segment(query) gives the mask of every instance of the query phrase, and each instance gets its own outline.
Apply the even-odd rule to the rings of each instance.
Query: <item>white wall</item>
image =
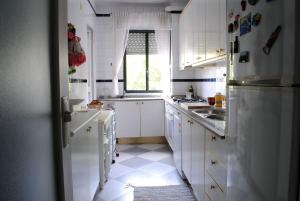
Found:
[[[98,50],[97,55],[95,77],[96,80],[112,80],[113,76],[113,69],[112,64],[115,62],[113,61],[114,55],[114,35],[113,22],[112,17],[101,17],[96,19],[96,29],[98,34],[96,40]],[[112,86],[113,88],[112,82],[97,82],[96,85],[97,97],[102,96],[106,96],[111,95],[112,91]],[[119,90],[121,94],[123,91],[123,82],[119,82]],[[119,79],[123,79],[123,68],[120,69],[119,75]]]
[[[87,28],[89,27],[93,29],[94,40],[97,36],[97,33],[95,23],[96,19],[97,19],[92,9],[87,0],[68,0],[68,22],[74,24],[76,29],[76,35],[81,38],[81,45],[87,54]],[[70,98],[79,98],[87,100],[82,104],[87,104],[88,94],[87,83],[70,83],[69,90],[69,94]],[[77,72],[71,76],[71,78],[78,79],[88,79],[88,68],[87,62],[76,68]],[[98,44],[94,43],[94,70],[96,67],[97,45]],[[94,0],[89,1],[95,6]]]

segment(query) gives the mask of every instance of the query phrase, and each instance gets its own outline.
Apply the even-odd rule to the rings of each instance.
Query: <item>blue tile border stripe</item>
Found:
[[[112,82],[112,79],[97,79],[96,82],[99,83],[108,82]],[[124,82],[124,80],[123,79],[119,79],[118,82]]]
[[[171,79],[171,82],[216,82],[216,78],[204,78],[202,79]]]
[[[70,83],[87,83],[87,79],[81,79],[71,78],[70,81]]]
[[[216,82],[216,78],[205,78],[201,79],[172,79],[169,81],[174,82]],[[105,83],[112,82],[112,79],[97,79],[96,82],[99,83]],[[119,79],[118,82],[124,82],[124,80],[123,79]]]

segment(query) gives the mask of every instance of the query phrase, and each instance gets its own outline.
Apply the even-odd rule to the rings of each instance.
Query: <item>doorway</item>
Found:
[[[88,100],[89,104],[94,98],[95,100],[95,95],[94,82],[95,82],[94,78],[94,74],[93,57],[93,30],[92,28],[88,26],[87,29],[87,57],[88,73],[88,77],[87,81],[88,85]]]

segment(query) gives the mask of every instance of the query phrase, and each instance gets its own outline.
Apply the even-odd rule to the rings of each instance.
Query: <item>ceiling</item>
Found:
[[[122,7],[141,6],[150,6],[155,7],[178,6],[182,6],[186,5],[189,0],[95,0],[96,5],[101,8],[108,7]]]

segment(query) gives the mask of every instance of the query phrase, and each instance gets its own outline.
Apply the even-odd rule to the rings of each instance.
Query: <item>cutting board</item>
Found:
[[[196,109],[207,108],[211,107],[209,104],[205,103],[197,103],[193,102],[195,103],[182,103],[179,105],[185,109],[189,110],[190,109]]]

